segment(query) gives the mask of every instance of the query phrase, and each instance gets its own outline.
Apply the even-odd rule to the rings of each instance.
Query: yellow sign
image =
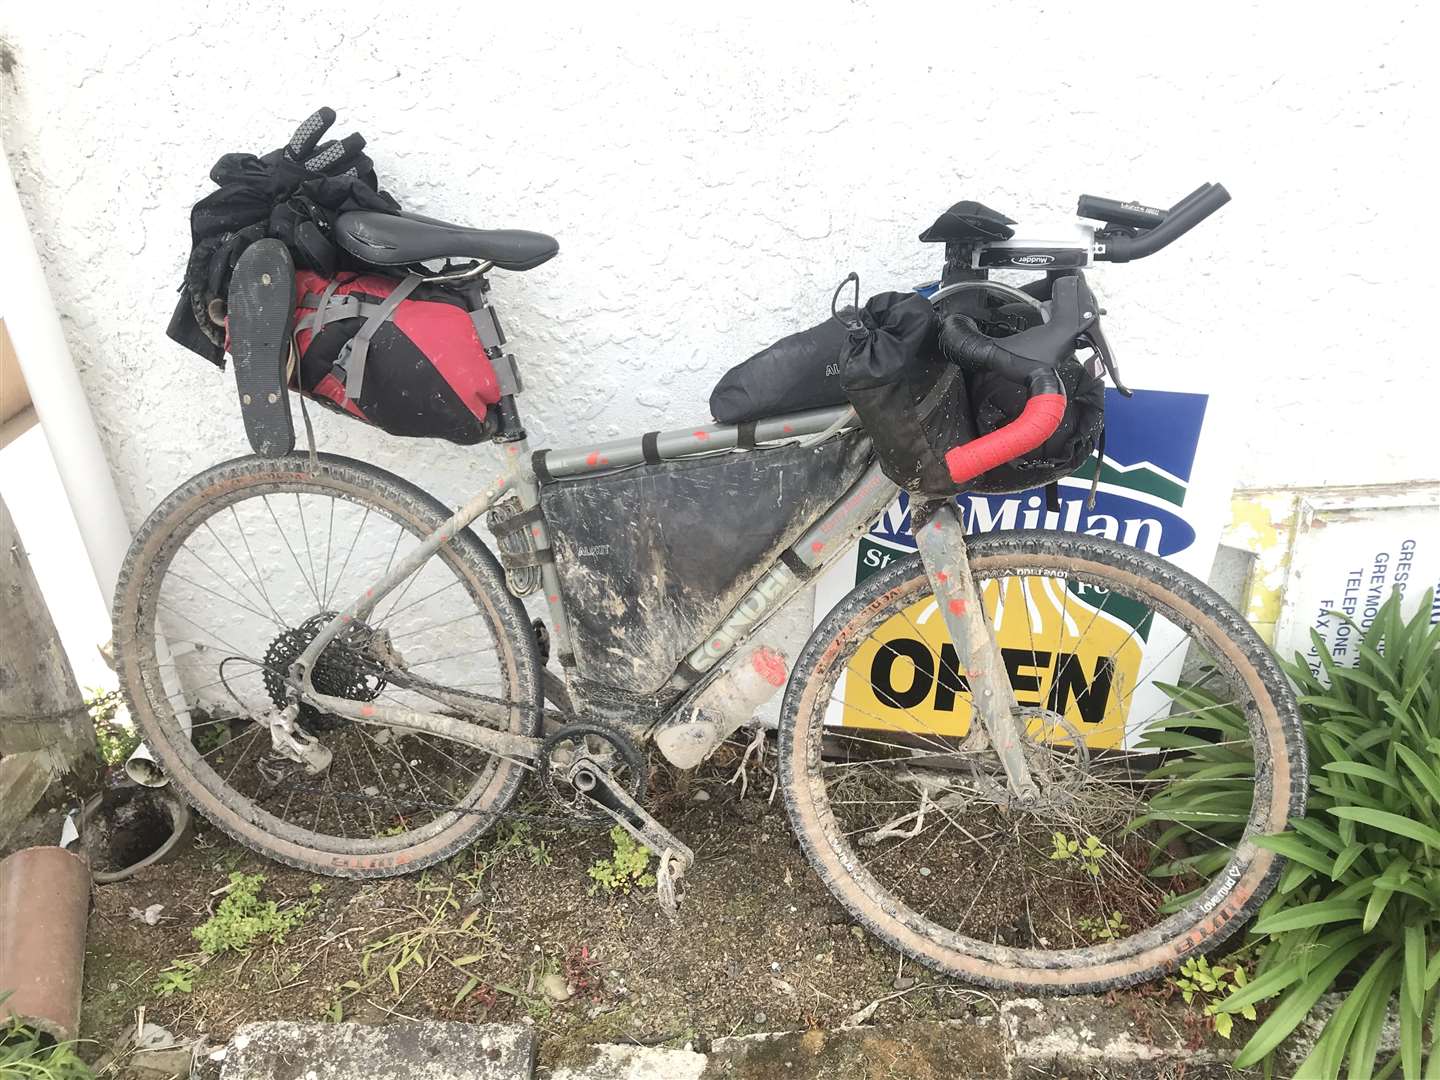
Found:
[[[981,586],[982,606],[995,634],[1019,704],[1062,714],[1092,748],[1112,748],[1124,745],[1126,720],[1143,658],[1149,619],[1121,617],[1138,615],[1134,606],[1098,587],[1035,575],[986,582]],[[882,624],[862,645],[846,669],[841,725],[957,738],[968,732],[972,714],[968,685],[935,600],[929,595]]]

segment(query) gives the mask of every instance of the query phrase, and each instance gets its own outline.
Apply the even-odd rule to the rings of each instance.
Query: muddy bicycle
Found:
[[[1146,980],[1225,940],[1273,890],[1283,860],[1254,841],[1304,811],[1304,742],[1291,690],[1253,629],[1206,585],[1153,555],[1100,537],[1034,529],[967,537],[953,497],[906,484],[917,554],[875,571],[821,619],[795,661],[752,640],[769,618],[850,547],[901,490],[878,437],[850,403],[532,452],[519,414],[519,385],[485,293],[486,354],[504,364],[492,435],[503,459],[500,474],[457,510],[377,466],[313,450],[243,457],[200,472],[163,500],[133,540],[114,603],[116,657],[128,703],[152,751],[187,798],[216,825],[263,856],[320,874],[369,878],[417,871],[455,854],[516,809],[526,784],[551,812],[630,831],[658,856],[662,890],[693,866],[694,854],[646,807],[650,748],[687,768],[701,763],[780,686],[779,783],[800,847],[829,891],[872,933],[931,968],[981,984],[1053,992],[1091,991]],[[1008,370],[1025,387],[1015,418],[941,455],[956,490],[1053,435],[1070,390],[1055,372],[1080,347],[1111,361],[1083,266],[1144,257],[1193,227],[1229,197],[1209,184],[1167,211],[1095,199],[1080,209],[1098,221],[1059,242],[999,236],[973,221],[944,225],[948,273],[927,299],[944,321],[926,401],[942,400],[963,371]],[[435,289],[475,288],[489,270],[543,262],[545,238],[358,212],[334,230],[350,257],[391,273],[403,262]],[[289,265],[283,247],[258,243],[240,259],[231,293],[231,336],[245,308],[265,362],[282,371],[296,329],[286,306],[260,302]],[[1034,289],[991,280],[994,269],[1043,269]],[[852,343],[872,332],[857,308],[835,311]]]

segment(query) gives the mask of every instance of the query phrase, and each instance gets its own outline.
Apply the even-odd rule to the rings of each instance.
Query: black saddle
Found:
[[[413,214],[392,214],[370,211],[349,211],[338,216],[335,232],[337,241],[344,250],[361,261],[379,267],[402,266],[436,259],[479,259],[504,270],[521,271],[537,267],[558,254],[558,242],[548,235],[522,230],[483,230],[469,228]]]

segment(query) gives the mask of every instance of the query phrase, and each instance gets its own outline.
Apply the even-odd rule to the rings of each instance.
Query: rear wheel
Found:
[[[782,780],[791,817],[804,851],[832,892],[863,924],[900,950],[937,970],[981,984],[1054,993],[1092,991],[1134,983],[1176,968],[1186,955],[1214,947],[1242,924],[1274,887],[1282,860],[1252,842],[1303,812],[1305,780],[1303,738],[1292,694],[1269,652],[1243,619],[1206,586],[1156,557],[1102,539],[1061,533],[1019,532],[976,537],[968,548],[977,586],[1026,718],[1026,755],[1044,794],[1033,806],[1011,804],[997,758],[969,736],[970,694],[918,558],[900,560],[866,580],[828,615],[809,640],[787,690],[780,726]]]
[[[131,545],[118,585],[114,613],[117,666],[129,707],[154,755],[193,805],[232,836],[268,857],[318,873],[359,877],[395,874],[427,866],[470,843],[514,800],[526,770],[521,764],[436,737],[362,724],[303,705],[297,722],[331,751],[330,766],[318,777],[271,749],[268,727],[255,719],[288,700],[287,668],[335,613],[397,564],[451,514],[441,503],[399,478],[361,462],[323,454],[313,472],[306,456],[246,458],[219,465],[187,481],[156,508]],[[457,715],[435,696],[472,695],[498,727],[530,737],[539,734],[541,690],[535,635],[492,554],[465,529],[320,654],[313,681],[323,694]]]

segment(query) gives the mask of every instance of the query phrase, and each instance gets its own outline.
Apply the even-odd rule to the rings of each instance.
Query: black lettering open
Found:
[[[929,647],[923,642],[907,638],[898,638],[885,643],[878,648],[872,661],[870,676],[872,691],[880,702],[892,708],[910,709],[921,703],[928,696],[934,681],[934,659]],[[901,657],[909,659],[913,666],[913,677],[908,688],[902,691],[894,686],[893,680],[895,660]]]
[[[1097,657],[1093,678],[1087,679],[1080,659],[1074,653],[1060,653],[1057,658],[1054,676],[1047,705],[1050,710],[1064,715],[1073,696],[1084,723],[1099,724],[1103,722],[1111,691],[1114,671],[1114,659],[1107,656]]]

